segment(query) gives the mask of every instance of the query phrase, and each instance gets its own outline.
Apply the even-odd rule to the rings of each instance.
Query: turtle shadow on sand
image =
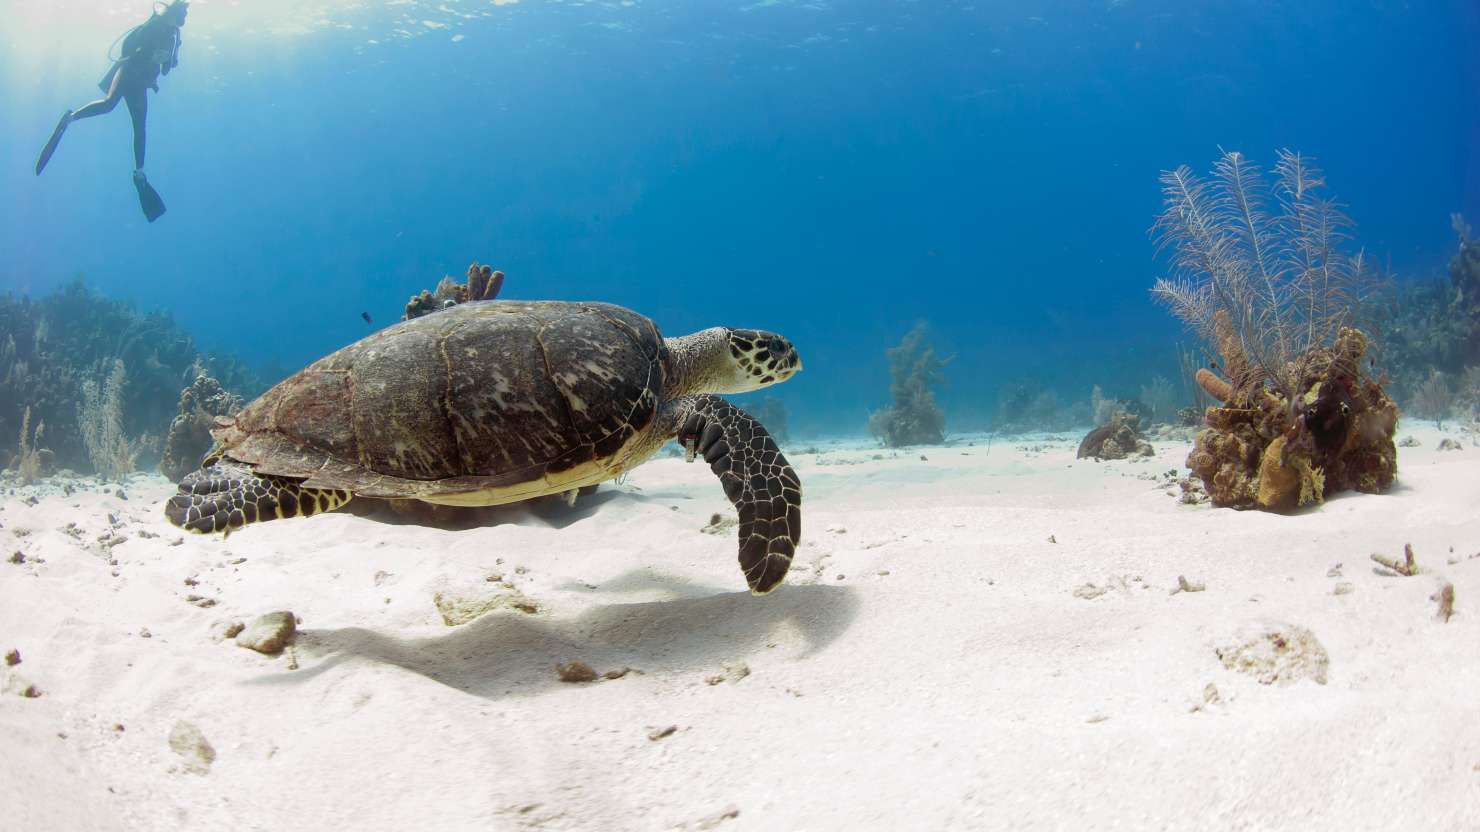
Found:
[[[557,529],[563,529],[594,516],[606,503],[638,496],[614,489],[593,490],[594,494],[582,494],[573,506],[560,496],[539,497],[513,504],[478,507],[468,507],[437,505],[414,500],[384,500],[363,498],[350,503],[337,511],[390,525],[418,525],[449,531],[464,531],[469,529],[505,525],[542,525]]]
[[[635,568],[596,585],[573,581],[564,582],[556,587],[559,591],[595,595],[610,595],[614,593],[662,593],[667,595],[666,600],[682,598],[691,599],[720,595],[728,592],[730,588],[709,584],[699,584],[669,573],[651,568]]]
[[[539,695],[561,686],[555,665],[580,660],[600,673],[629,667],[649,675],[669,676],[710,672],[722,662],[736,660],[768,649],[768,645],[801,640],[800,658],[825,649],[848,628],[857,615],[858,598],[851,588],[824,586],[786,586],[761,599],[743,592],[659,601],[598,606],[570,619],[508,612],[491,613],[439,636],[403,639],[362,628],[300,630],[297,650],[307,666],[303,670],[262,679],[258,683],[277,684],[305,681],[351,659],[394,665],[482,699]]]

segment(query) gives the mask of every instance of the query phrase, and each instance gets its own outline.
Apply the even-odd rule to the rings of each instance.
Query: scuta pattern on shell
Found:
[[[666,354],[661,336],[648,319],[619,307],[602,304],[492,301],[471,303],[397,324],[320,360],[261,396],[214,436],[224,457],[252,464],[260,474],[305,478],[309,487],[350,490],[363,496],[412,497],[532,481],[599,460],[616,471],[633,461],[641,434],[651,426],[661,400]]]

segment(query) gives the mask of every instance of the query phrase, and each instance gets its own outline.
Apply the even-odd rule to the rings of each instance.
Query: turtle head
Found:
[[[802,363],[798,353],[789,340],[775,333],[763,330],[727,328],[725,332],[734,376],[735,388],[730,392],[744,392],[761,388],[784,381],[802,369]]]
[[[670,397],[700,394],[728,394],[752,391],[786,380],[803,368],[797,350],[785,337],[764,330],[714,327],[690,335],[667,339],[670,365],[664,391]]]

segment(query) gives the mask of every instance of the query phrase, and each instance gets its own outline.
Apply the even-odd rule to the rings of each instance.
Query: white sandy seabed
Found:
[[[252,526],[228,538],[180,535],[161,516],[170,485],[156,476],[67,494],[11,490],[0,509],[0,558],[22,551],[24,563],[0,562],[0,650],[18,650],[20,663],[0,668],[0,830],[889,829],[1480,829],[1480,450],[1438,451],[1436,429],[1404,425],[1421,444],[1401,450],[1399,484],[1386,496],[1345,494],[1306,514],[1281,516],[1181,504],[1167,472],[1181,471],[1187,443],[1159,443],[1155,458],[1101,463],[1074,460],[1075,436],[954,440],[949,446],[883,453],[858,443],[789,448],[806,490],[804,541],[786,586],[766,598],[748,596],[735,561],[734,529],[700,530],[730,508],[706,466],[661,458],[576,504],[499,509],[474,529],[431,528],[342,513]],[[277,610],[290,610],[302,623],[290,650],[268,657],[221,638],[221,624]],[[1410,542],[1422,573],[1397,577],[1368,559],[1373,552],[1399,557]],[[563,683],[556,667],[573,661],[620,678]],[[1434,596],[1445,581],[1454,587],[1454,616],[1442,622]]]

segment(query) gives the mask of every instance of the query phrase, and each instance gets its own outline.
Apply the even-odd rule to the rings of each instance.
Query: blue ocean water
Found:
[[[1360,243],[1403,277],[1437,276],[1454,245],[1448,214],[1480,216],[1480,9],[1473,0],[1248,2],[786,2],[567,2],[464,0],[382,3],[196,0],[184,29],[180,65],[150,98],[148,174],[170,207],[160,222],[146,224],[131,186],[129,122],[124,110],[73,125],[43,177],[31,168],[59,113],[95,97],[110,41],[150,14],[148,2],[55,0],[12,5],[0,21],[0,289],[43,294],[81,274],[106,294],[170,312],[205,345],[290,370],[368,333],[364,310],[382,327],[396,320],[408,296],[478,259],[508,273],[505,297],[610,300],[651,315],[669,336],[719,324],[773,328],[799,345],[807,371],[776,390],[804,431],[856,434],[889,394],[885,349],[923,318],[941,352],[955,355],[942,396],[952,428],[986,425],[1001,384],[1033,378],[1067,398],[1087,398],[1092,384],[1129,396],[1154,373],[1173,376],[1180,327],[1146,292],[1161,271],[1146,232],[1160,206],[1157,172],[1184,163],[1204,171],[1223,146],[1270,165],[1281,146],[1314,155],[1357,224]]]

